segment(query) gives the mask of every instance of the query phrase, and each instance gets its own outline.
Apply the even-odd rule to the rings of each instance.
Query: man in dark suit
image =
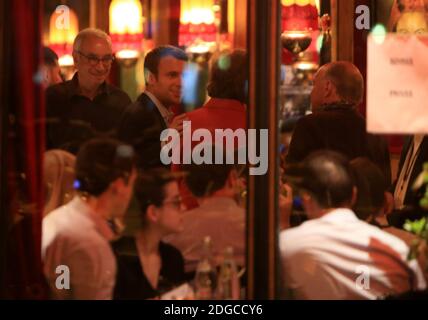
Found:
[[[383,171],[386,178],[390,180],[390,169],[389,154],[386,143],[381,137],[367,134],[365,120],[356,110],[356,106],[362,101],[364,90],[364,79],[356,66],[349,62],[340,61],[322,66],[315,76],[313,90],[311,94],[312,114],[304,117],[299,120],[294,131],[286,159],[286,163],[294,163],[303,161],[310,153],[322,149],[329,149],[343,154],[350,159],[358,157],[367,157],[377,164]]]
[[[150,168],[163,166],[160,157],[161,145],[160,136],[162,131],[169,128],[182,132],[182,123],[185,118],[184,114],[173,119],[174,115],[170,107],[181,104],[182,78],[182,74],[188,58],[184,51],[178,48],[171,46],[161,46],[154,49],[147,54],[145,58],[144,64],[146,87],[145,91],[137,99],[137,101],[129,106],[122,117],[118,135],[120,139],[134,146],[138,156],[138,165],[142,168]]]
[[[413,190],[413,187],[419,175],[423,170],[424,163],[428,161],[428,136],[420,135],[414,135],[405,140],[399,163],[397,178],[391,189],[391,192],[388,197],[388,201],[392,203],[394,210],[392,214],[388,215],[388,222],[392,225],[401,228],[407,219],[413,220],[422,218],[426,213],[420,208],[419,201],[421,194],[418,192],[426,192],[423,190]]]

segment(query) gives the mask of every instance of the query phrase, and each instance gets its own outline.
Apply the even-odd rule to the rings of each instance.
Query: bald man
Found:
[[[364,79],[356,66],[349,62],[340,61],[327,64],[320,68],[314,79],[314,86],[311,95],[312,114],[304,117],[298,121],[293,135],[286,160],[287,163],[295,163],[301,161],[314,151],[323,149],[327,149],[342,153],[350,159],[358,157],[367,157],[377,164],[383,171],[388,181],[390,181],[390,169],[389,154],[386,143],[380,136],[367,135],[365,120],[356,109],[363,99],[364,89]]]

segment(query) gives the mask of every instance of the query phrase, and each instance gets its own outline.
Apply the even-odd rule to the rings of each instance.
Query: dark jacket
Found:
[[[138,300],[154,298],[172,289],[185,281],[184,266],[184,260],[182,255],[178,249],[168,244],[161,242],[159,248],[162,264],[157,288],[153,288],[144,273],[138,254],[135,238],[131,237],[124,237],[112,243],[113,250],[115,254],[117,262],[117,269],[116,282],[114,292],[114,299],[125,300],[132,299],[130,300],[139,299]]]
[[[46,135],[47,149],[62,149],[70,152],[76,154],[82,144],[91,139],[97,137],[116,137],[119,121],[126,107],[132,102],[125,92],[105,82],[100,86],[96,97],[92,100],[80,94],[78,79],[78,73],[76,73],[71,80],[49,87],[46,91],[46,110],[47,130]]]
[[[335,104],[322,107],[317,111],[300,119],[297,124],[294,132],[286,159],[286,163],[294,163],[302,161],[311,153],[318,150],[327,149],[342,153],[351,160],[358,157],[367,157],[379,166],[384,173],[386,178],[390,182],[390,162],[388,148],[384,139],[379,136],[370,135],[366,131],[366,125],[365,120],[351,105],[345,105]]]
[[[428,161],[428,136],[424,136],[424,137],[420,146],[420,150],[418,154],[414,165],[409,177],[409,182],[406,194],[404,200],[404,205],[417,205],[417,200],[414,193],[411,188],[419,174],[423,171],[423,164]],[[394,184],[394,188],[395,187],[404,165],[406,158],[407,154],[413,143],[413,135],[405,140],[401,154],[398,168],[397,179]]]
[[[420,190],[416,193],[412,190],[412,186],[420,173],[422,172],[424,163],[428,161],[428,136],[425,136],[420,146],[420,150],[412,170],[409,176],[409,181],[404,200],[404,209],[397,209],[387,216],[388,224],[398,228],[402,228],[406,220],[416,220],[421,218],[426,215],[426,211],[422,210],[419,205],[418,200],[421,195],[419,192],[425,192],[424,190]],[[390,189],[391,193],[394,193],[396,185],[401,173],[406,168],[403,168],[406,157],[413,143],[413,135],[412,137],[407,138],[404,144],[399,163],[398,171],[396,180]]]
[[[161,146],[160,137],[162,131],[167,128],[163,118],[160,113],[155,104],[144,92],[137,98],[136,102],[129,106],[124,113],[120,122],[118,137],[123,141],[132,145],[136,151],[138,159],[138,164],[140,168],[150,168],[163,166],[160,157]]]

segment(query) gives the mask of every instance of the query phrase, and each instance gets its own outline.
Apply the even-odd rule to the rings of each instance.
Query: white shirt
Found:
[[[405,198],[407,191],[410,178],[412,174],[415,163],[418,155],[419,155],[420,147],[423,141],[424,135],[415,135],[413,138],[412,144],[406,155],[406,158],[402,168],[399,174],[395,190],[394,195],[395,208],[400,209],[403,207]]]
[[[409,249],[403,241],[385,232],[358,219],[350,209],[337,209],[320,218],[308,221],[298,227],[283,231],[280,235],[281,267],[284,288],[290,290],[294,298],[301,299],[375,299],[391,294],[403,293],[412,289],[425,289],[426,285],[422,272],[416,260],[407,261]]]
[[[212,243],[212,247],[214,262],[219,265],[225,249],[229,246],[233,247],[235,260],[239,266],[244,266],[245,262],[245,212],[243,208],[239,207],[233,199],[224,197],[214,197],[204,201],[199,207],[183,213],[183,228],[182,232],[166,237],[165,241],[178,248],[183,254],[185,261],[185,267],[186,271],[194,271],[198,263],[202,256],[203,240],[206,236],[210,236]]]
[[[150,98],[157,108],[164,120],[166,126],[169,127],[169,123],[172,118],[174,115],[174,113],[172,112],[167,108],[157,99],[155,95],[148,91],[145,91],[145,94]]]
[[[93,211],[80,197],[76,196],[70,203],[55,210],[44,218],[42,224],[42,256],[44,263],[44,272],[50,287],[54,299],[91,299],[103,300],[112,298],[116,274],[116,262],[109,241],[113,239],[114,235],[107,222]],[[56,274],[57,266],[68,266],[70,283],[69,289],[58,288],[58,283],[65,283],[59,275],[65,275],[64,271]]]

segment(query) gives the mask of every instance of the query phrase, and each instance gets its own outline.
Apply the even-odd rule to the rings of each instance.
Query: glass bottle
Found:
[[[197,266],[194,283],[195,283],[195,291],[196,299],[202,300],[206,300],[213,299],[216,286],[216,272],[215,267],[212,262],[211,241],[211,237],[205,237],[203,241],[202,256]]]
[[[237,269],[232,247],[227,247],[224,253],[224,259],[219,272],[217,290],[216,294],[218,299],[223,300],[235,300],[239,299],[240,291],[239,279],[238,278]]]

